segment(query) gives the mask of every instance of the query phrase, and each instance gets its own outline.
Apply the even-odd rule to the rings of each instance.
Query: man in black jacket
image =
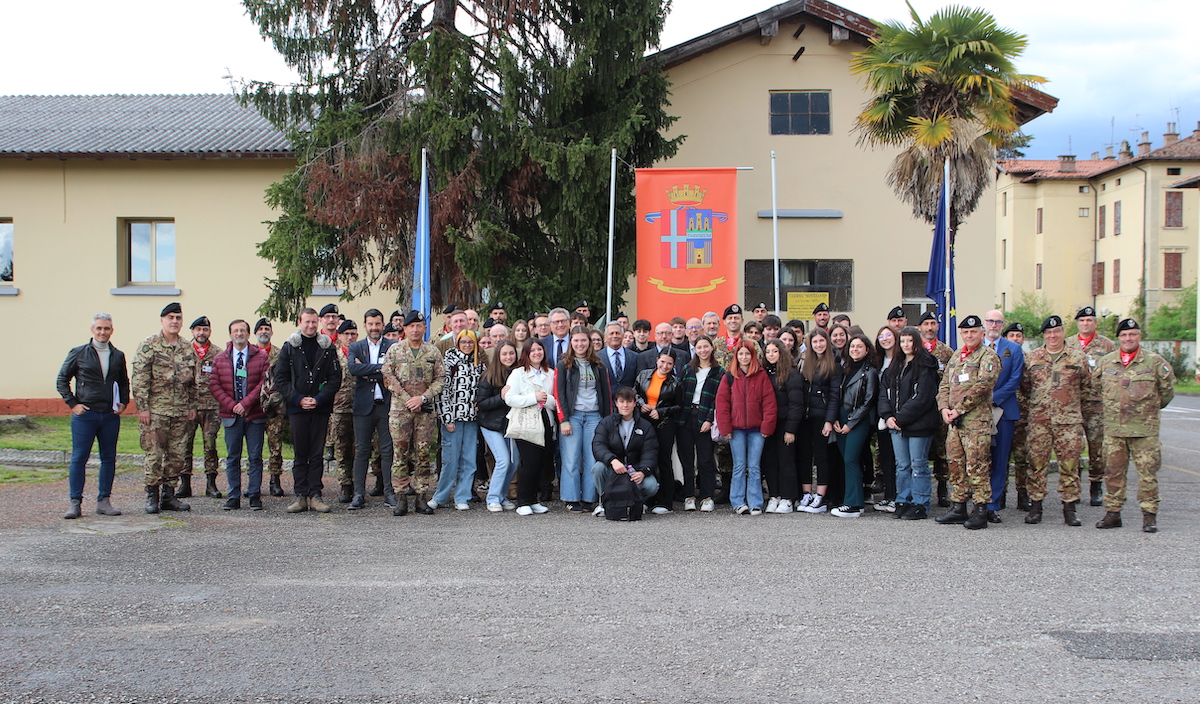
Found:
[[[323,466],[322,455],[334,399],[343,377],[335,346],[328,336],[318,332],[319,318],[315,309],[307,308],[300,312],[298,331],[292,334],[282,346],[273,373],[275,385],[287,405],[294,451],[293,476],[297,500],[286,508],[293,513],[311,510],[325,513],[331,509],[321,500]]]
[[[615,394],[617,411],[601,420],[596,429],[592,445],[592,453],[597,460],[591,469],[595,485],[601,493],[609,476],[629,473],[632,480],[638,485],[640,497],[643,502],[647,501],[657,493],[659,485],[654,473],[657,462],[658,445],[654,430],[650,422],[635,413],[637,402],[636,394],[632,388],[623,387]],[[604,514],[602,499],[592,514],[600,517]]]
[[[111,316],[105,312],[94,315],[91,328],[92,340],[69,351],[57,377],[57,391],[71,409],[72,453],[69,469],[70,508],[63,519],[80,518],[87,463],[94,442],[99,441],[100,466],[96,513],[100,515],[121,515],[120,511],[112,507],[109,499],[115,475],[116,448],[120,427],[120,415],[129,402],[130,388],[125,355],[109,343],[113,328]],[[75,378],[75,392],[71,393],[70,382]]]

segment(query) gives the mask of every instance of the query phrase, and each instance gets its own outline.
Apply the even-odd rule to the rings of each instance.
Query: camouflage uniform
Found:
[[[1097,482],[1102,481],[1105,475],[1104,448],[1104,407],[1098,384],[1093,384],[1093,388],[1085,395],[1083,402],[1083,422],[1088,452],[1088,476],[1090,481]],[[1098,369],[1099,361],[1105,356],[1117,349],[1116,343],[1111,339],[1097,333],[1085,348],[1076,336],[1069,337],[1066,342],[1069,347],[1080,350],[1086,355],[1090,369],[1094,377]]]
[[[283,471],[283,459],[282,455],[283,439],[283,434],[287,418],[286,404],[274,390],[273,379],[274,368],[280,352],[279,346],[273,344],[268,352],[269,366],[264,380],[263,403],[267,416],[265,434],[269,455],[268,467],[270,475],[277,477],[281,476]],[[274,403],[270,410],[266,410],[268,404],[268,397],[274,397]]]
[[[931,445],[930,452],[931,475],[934,481],[949,481],[949,476],[948,466],[946,458],[946,444],[949,426],[942,424],[938,430]],[[939,339],[931,353],[938,362],[939,376],[944,376],[945,369],[955,351]]]
[[[1078,466],[1084,443],[1082,400],[1092,389],[1091,372],[1085,354],[1067,346],[1056,356],[1043,347],[1026,356],[1022,388],[1028,395],[1028,452],[1032,467],[1028,483],[1029,498],[1035,501],[1044,500],[1047,490],[1047,473],[1052,449],[1059,464],[1058,490],[1062,501],[1068,503],[1080,500],[1080,488]]]
[[[340,486],[353,488],[353,467],[355,452],[355,442],[353,426],[353,399],[357,380],[349,373],[346,351],[340,345],[337,349],[338,360],[342,367],[342,383],[335,397],[327,436],[326,445],[333,445]]]
[[[429,405],[440,392],[445,380],[443,357],[432,344],[424,343],[414,351],[407,340],[402,340],[388,348],[381,371],[385,383],[392,392],[389,425],[395,448],[395,460],[393,474],[398,480],[398,490],[403,494],[411,488],[419,494],[430,494],[435,481],[438,417],[432,410],[412,412],[404,404],[414,396],[421,396]]]
[[[1017,392],[1018,405],[1021,416],[1015,423],[1011,455],[1015,488],[1019,492],[1026,492],[1030,467],[1027,437],[1027,432],[1029,408],[1029,396],[1023,388],[1019,388]]]
[[[946,453],[951,485],[951,501],[964,504],[971,496],[979,507],[990,501],[991,493],[990,482],[991,400],[995,383],[999,375],[1001,364],[998,356],[983,343],[963,360],[956,354],[945,368],[937,397],[939,409],[957,410],[961,415],[947,433]]]
[[[1106,476],[1105,509],[1110,512],[1119,512],[1126,501],[1126,480],[1129,460],[1133,460],[1138,472],[1138,501],[1144,513],[1157,514],[1159,502],[1157,475],[1161,462],[1161,447],[1159,439],[1160,409],[1173,400],[1175,376],[1169,364],[1154,352],[1141,347],[1128,367],[1122,365],[1119,350],[1103,357],[1097,365],[1097,378],[1104,406]]]
[[[727,344],[725,335],[719,335],[715,340],[713,357],[722,368],[727,369],[731,369],[730,365],[733,361],[733,353]]]
[[[187,415],[195,409],[197,395],[196,388],[196,371],[198,361],[190,344],[180,338],[174,346],[168,343],[161,332],[145,339],[140,345],[134,360],[131,376],[131,396],[139,413],[149,411],[150,424],[140,424],[140,443],[145,454],[145,482],[148,487],[168,486],[172,488],[183,469],[191,423]]]
[[[219,404],[209,390],[209,382],[216,358],[224,350],[210,340],[206,355],[202,358],[198,358],[196,370],[196,393],[197,397],[195,418],[188,433],[188,440],[182,474],[191,476],[194,467],[193,452],[195,433],[198,428],[201,432],[204,455],[204,469],[206,476],[215,477],[218,473],[218,465],[217,436],[221,426],[219,414]]]

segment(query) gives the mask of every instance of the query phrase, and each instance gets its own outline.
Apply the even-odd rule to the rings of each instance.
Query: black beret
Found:
[[[443,315],[449,315],[458,310],[456,305],[452,304],[445,307],[442,312]]]
[[[615,315],[616,319],[623,318],[628,318],[628,316],[624,311],[620,311]]]
[[[751,310],[756,311],[759,309],[768,310],[767,306],[765,302],[757,302]]]
[[[205,316],[201,316],[192,322],[188,329],[193,329],[197,327],[204,326],[212,327],[209,319]]]
[[[734,314],[742,315],[742,310],[740,306],[736,303],[729,306],[725,309],[722,317],[724,318]]]
[[[1117,333],[1128,330],[1140,330],[1139,324],[1131,318],[1127,318],[1120,321],[1117,327]]]
[[[330,314],[339,314],[339,310],[337,305],[332,303],[324,306],[320,311],[319,316],[323,317]]]
[[[1011,332],[1019,332],[1023,334],[1025,333],[1022,323],[1018,322],[1013,322],[1006,327],[1003,332],[1003,335],[1006,336]]]
[[[159,317],[163,317],[169,314],[182,314],[182,310],[181,305],[177,302],[172,302],[162,309]]]
[[[389,321],[393,318],[399,317],[403,318],[403,314],[398,310],[395,310],[389,317]]]
[[[1090,306],[1085,306],[1076,313],[1075,318],[1077,320],[1083,317],[1096,317],[1096,312],[1094,308]]]
[[[489,318],[482,323],[482,329],[488,329],[494,326],[497,323],[493,319]]]
[[[389,322],[384,326],[383,333],[385,335],[389,333],[398,333],[399,331],[393,324]]]
[[[817,305],[813,310],[813,314],[820,312],[829,312],[830,310],[829,306],[823,302]]]
[[[494,302],[487,311],[490,313],[497,310],[505,310],[505,306],[503,302]]]
[[[339,325],[337,329],[337,333],[340,334],[348,330],[357,330],[357,324],[352,320],[345,320]]]
[[[983,321],[977,315],[967,315],[960,324],[959,322],[958,329],[979,328],[983,328]]]
[[[418,322],[425,323],[425,316],[420,311],[412,310],[405,316],[403,323],[404,327]]]
[[[938,319],[934,313],[930,311],[926,311],[921,317],[918,322],[922,323],[928,320],[937,321]]]
[[[901,306],[896,306],[889,312],[888,316],[888,320],[900,318],[907,318],[906,314]]]
[[[586,307],[590,308],[590,307],[587,301],[582,299],[575,304],[574,308],[577,309],[581,307]]]
[[[1044,332],[1048,329],[1058,327],[1063,327],[1063,322],[1061,317],[1056,315],[1051,315],[1044,320],[1040,328],[1040,332]]]
[[[254,330],[256,333],[260,328],[265,327],[273,329],[272,323],[266,318],[262,317],[255,323]]]

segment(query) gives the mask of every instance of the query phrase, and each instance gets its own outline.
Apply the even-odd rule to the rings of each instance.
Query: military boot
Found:
[[[940,524],[963,524],[968,518],[966,502],[954,502],[949,512],[936,518],[935,521]]]
[[[392,512],[394,516],[403,516],[407,514],[408,510],[408,498],[406,494],[395,497],[399,500]]]
[[[184,474],[179,477],[179,488],[174,492],[175,498],[187,498],[193,496],[192,491],[191,482],[192,476],[189,474]]]
[[[318,494],[317,496],[312,496],[308,498],[308,505],[310,510],[322,513],[328,513],[331,511],[330,507],[321,500],[321,498]]]
[[[1031,508],[1027,490],[1019,490],[1017,493],[1017,510],[1022,511],[1027,511]]]
[[[222,493],[218,490],[216,482],[216,474],[210,474],[206,476],[206,487],[205,496],[211,498],[222,498]]]
[[[382,477],[381,475],[375,475],[375,483],[372,489],[370,490],[369,495],[373,497],[376,497],[385,495],[385,489]]]
[[[1143,532],[1148,533],[1157,533],[1156,514],[1143,511]]]
[[[965,528],[972,530],[977,530],[986,528],[988,524],[988,512],[986,505],[976,504],[973,509],[969,517],[963,524]]]
[[[397,507],[398,503],[394,488],[390,487],[385,488],[383,494],[383,500],[385,505],[393,508]]]
[[[282,497],[285,495],[281,485],[281,476],[273,473],[270,478],[269,489],[270,495],[274,497]]]
[[[98,515],[117,516],[121,515],[122,512],[112,506],[109,497],[104,497],[97,500],[95,512]]]
[[[1063,510],[1064,524],[1070,526],[1076,527],[1081,526],[1081,522],[1076,515],[1076,502],[1067,502],[1063,501]]]
[[[70,499],[70,506],[67,512],[63,515],[63,519],[76,519],[80,518],[82,514],[81,503],[81,499]]]
[[[297,497],[297,499],[291,504],[286,507],[286,512],[295,513],[304,512],[309,510],[308,497]]]
[[[1104,517],[1096,524],[1096,528],[1101,529],[1119,528],[1123,526],[1120,511],[1107,511]]]
[[[344,485],[340,487],[340,493],[338,499],[339,503],[350,503],[353,499],[354,495],[354,487],[351,485]]]
[[[948,483],[944,480],[939,480],[937,486],[937,503],[939,507],[947,507],[951,506],[948,496]],[[965,505],[964,507],[964,515],[965,513]]]
[[[172,485],[168,484],[164,484],[161,488],[160,509],[164,511],[190,511],[190,505],[184,502],[178,501],[175,495]]]
[[[1032,500],[1029,511],[1024,520],[1025,524],[1037,524],[1041,522],[1043,515],[1043,500]]]
[[[414,511],[426,515],[431,515],[435,513],[434,509],[429,507],[424,493],[417,493],[416,495]]]
[[[145,486],[146,499],[145,512],[148,514],[156,514],[160,512],[160,498],[159,487],[155,486]]]
[[[1099,506],[1103,505],[1103,481],[1092,481],[1090,484],[1090,506]]]

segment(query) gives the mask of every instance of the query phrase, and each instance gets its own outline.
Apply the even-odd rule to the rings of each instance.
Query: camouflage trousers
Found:
[[[218,409],[201,409],[196,411],[195,418],[188,432],[188,441],[182,474],[191,475],[194,467],[193,448],[195,433],[198,428],[202,433],[202,437],[204,456],[204,468],[205,474],[215,476],[218,472],[217,434],[221,426]]]
[[[1102,402],[1089,402],[1085,401],[1082,406],[1084,423],[1084,430],[1088,452],[1088,460],[1087,464],[1089,481],[1102,481],[1105,477],[1105,461],[1103,411]]]
[[[1018,420],[1015,425],[1011,452],[1012,466],[1012,473],[1014,477],[1014,483],[1017,491],[1026,491],[1027,487],[1030,464],[1027,441],[1028,435],[1027,431],[1028,423],[1024,420]]]
[[[333,445],[335,461],[338,470],[337,474],[340,485],[344,487],[353,486],[353,468],[355,453],[355,442],[353,426],[353,413],[334,412],[331,416],[326,442],[326,446]]]
[[[1029,423],[1028,428],[1028,452],[1032,467],[1029,476],[1028,485],[1029,499],[1042,500],[1046,498],[1048,469],[1052,449],[1058,460],[1058,491],[1062,502],[1074,502],[1080,500],[1079,460],[1084,444],[1084,432],[1081,424],[1053,424]]]
[[[389,412],[389,428],[394,442],[394,455],[393,476],[396,480],[398,492],[405,493],[411,488],[419,494],[429,494],[436,482],[437,434],[439,422],[436,414],[425,412],[412,412],[402,408],[398,410],[394,408]]]
[[[269,416],[266,423],[266,442],[269,452],[268,468],[271,475],[278,476],[283,473],[283,459],[282,455],[283,441],[283,433],[287,420],[286,416]]]
[[[950,477],[946,452],[949,425],[942,424],[937,431],[930,448],[930,458],[931,475],[934,481],[947,481]]]
[[[966,502],[971,497],[977,505],[985,505],[990,501],[991,495],[990,477],[991,463],[991,437],[988,424],[964,423],[964,427],[948,427],[945,451],[951,488],[951,501],[958,503]]]
[[[1110,437],[1105,437],[1104,454],[1106,467],[1104,504],[1105,510],[1119,512],[1126,501],[1126,492],[1128,465],[1131,459],[1136,468],[1138,477],[1138,502],[1143,512],[1158,514],[1159,496],[1157,475],[1161,464],[1161,445],[1158,437]]]
[[[144,466],[146,486],[156,487],[162,485],[173,487],[184,468],[186,449],[190,444],[193,423],[185,416],[168,416],[152,414],[150,424],[139,424],[141,449],[145,452]]]

